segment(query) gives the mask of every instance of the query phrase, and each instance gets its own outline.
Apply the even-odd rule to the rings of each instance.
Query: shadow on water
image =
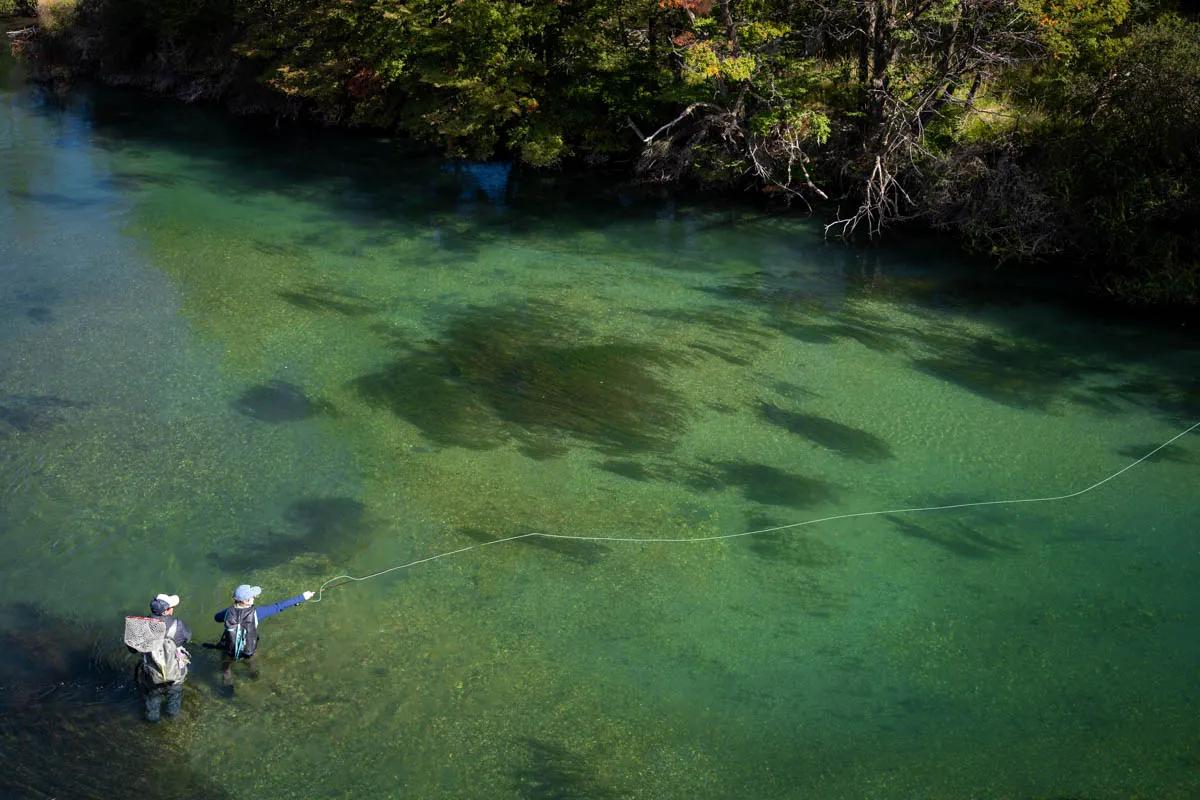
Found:
[[[770,423],[848,458],[869,462],[882,461],[893,457],[892,451],[884,440],[865,431],[819,416],[789,411],[767,402],[759,402],[759,415]]]
[[[140,718],[140,703],[132,681],[133,659],[120,645],[120,627],[101,630],[51,615],[35,607],[24,605],[3,609],[5,629],[0,632],[0,796],[7,798],[71,798],[75,800],[108,800],[131,797],[161,798],[168,800],[199,798],[222,800],[230,796],[204,776],[189,769],[177,728],[188,725],[188,716],[197,713],[195,693],[185,689],[183,718],[151,725]]]
[[[279,423],[303,420],[320,414],[335,415],[335,410],[328,402],[310,400],[300,388],[288,382],[276,380],[262,385],[252,387],[242,394],[234,404],[234,408],[241,414],[265,423]]]
[[[609,552],[610,548],[598,542],[564,539],[555,539],[535,536],[531,536],[497,546],[521,545],[535,548],[558,555],[580,565],[589,566],[599,563],[602,557]],[[486,543],[520,534],[508,533],[494,535],[487,531],[476,528],[461,528],[456,532],[478,542]]]
[[[513,787],[522,800],[605,800],[622,796],[601,782],[596,772],[583,757],[573,753],[562,747],[532,738],[527,738],[521,741],[526,750],[527,756],[525,763],[513,772]]]
[[[673,362],[665,353],[645,345],[626,342],[588,343],[577,322],[557,319],[548,306],[514,308],[473,308],[450,321],[440,339],[426,341],[423,346],[406,348],[384,369],[358,378],[352,384],[370,405],[388,410],[413,425],[433,443],[477,449],[491,449],[512,440],[543,456],[554,454],[566,438],[612,454],[670,450],[684,426],[685,410],[682,399],[659,379],[655,370]]]
[[[329,562],[341,563],[349,560],[352,555],[367,545],[374,528],[361,501],[346,497],[312,497],[296,501],[286,509],[283,518],[291,532],[266,531],[264,535],[239,541],[232,549],[209,554],[209,559],[227,573],[242,573],[286,563],[305,555],[315,555]],[[325,568],[318,563],[309,567],[315,573]]]
[[[1018,553],[1019,548],[1009,543],[986,536],[970,527],[960,521],[952,520],[932,526],[923,526],[895,515],[886,515],[886,519],[894,525],[902,535],[931,543],[954,555],[970,559],[988,559],[1001,555]]]

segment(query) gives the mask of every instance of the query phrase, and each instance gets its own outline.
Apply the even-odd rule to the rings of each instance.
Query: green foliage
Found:
[[[1130,11],[1130,0],[1020,0],[1021,7],[1036,21],[1039,35],[1051,60],[1059,64],[1069,64],[1078,60],[1091,61],[1111,53],[1118,44],[1113,35],[1125,21]]]
[[[1144,300],[1200,303],[1200,173],[1200,24],[1169,16],[1152,25],[1136,27],[1110,62],[1073,80],[1074,101],[1066,110],[1069,115],[1087,121],[1071,127],[1052,149],[1056,182],[1064,202],[1074,211],[1088,248],[1113,263],[1111,284],[1126,291],[1137,285]]]
[[[573,159],[640,161],[657,180],[690,180],[707,187],[743,188],[751,184],[813,199],[821,188],[857,204],[875,165],[888,162],[879,202],[895,201],[893,216],[953,207],[962,210],[958,229],[1000,257],[1075,250],[1102,265],[1106,284],[1122,292],[1164,298],[1195,298],[1197,199],[1200,37],[1196,25],[1164,13],[1174,0],[940,0],[910,5],[848,0],[803,5],[784,0],[364,0],[78,0],[39,0],[50,42],[85,42],[93,70],[126,76],[140,71],[184,77],[186,86],[265,97],[259,108],[400,132],[458,158],[509,157],[542,169]],[[1030,225],[1032,207],[1070,223],[1059,227]],[[1039,242],[1030,247],[1023,232],[1036,229]],[[86,29],[87,36],[63,36],[71,26]]]
[[[43,29],[52,32],[64,30],[71,25],[76,13],[77,0],[37,0],[37,20]]]

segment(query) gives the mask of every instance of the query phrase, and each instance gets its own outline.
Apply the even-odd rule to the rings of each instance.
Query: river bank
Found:
[[[63,0],[43,4],[42,32],[25,50],[50,78],[91,77],[189,101],[216,102],[237,113],[383,132],[459,159],[508,159],[526,168],[574,177],[612,170],[624,178],[717,196],[759,193],[827,217],[831,234],[867,242],[911,224],[938,229],[992,262],[1057,272],[1081,291],[1151,308],[1190,308],[1200,301],[1200,205],[1192,163],[1197,159],[1195,23],[1164,3],[1091,21],[1084,37],[1064,7],[1038,17],[1017,1],[956,7],[957,23],[947,28],[940,18],[882,20],[874,46],[861,42],[857,0],[842,0],[823,13],[767,3],[762,8],[677,0],[646,8],[618,0],[575,9],[556,4],[508,5],[465,0],[451,7],[427,0],[403,7],[254,2],[233,7],[217,2],[149,5]]]

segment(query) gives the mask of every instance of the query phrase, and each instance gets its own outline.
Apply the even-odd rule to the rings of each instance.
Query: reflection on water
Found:
[[[1050,291],[955,260],[939,242],[856,250],[823,242],[817,224],[718,204],[689,203],[487,165],[430,163],[387,141],[273,128],[105,90],[47,97],[3,66],[0,123],[0,795],[72,797],[171,796],[539,798],[660,797],[1197,797],[1197,697],[1196,443],[1183,440],[1094,493],[1064,503],[862,518],[717,542],[670,545],[522,537],[340,587],[265,624],[261,679],[242,683],[233,702],[217,693],[215,652],[198,648],[183,720],[151,730],[140,725],[116,621],[162,590],[183,595],[180,613],[210,643],[232,586],[252,581],[271,597],[528,532],[643,538],[708,537],[858,511],[1066,493],[1114,472],[1200,417],[1196,339],[1069,311]],[[234,793],[210,776],[243,775]]]

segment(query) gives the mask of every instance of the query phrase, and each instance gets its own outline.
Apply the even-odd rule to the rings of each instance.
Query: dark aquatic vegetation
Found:
[[[754,347],[769,337],[770,331],[756,320],[753,315],[733,313],[718,307],[695,310],[648,310],[643,312],[647,317],[664,320],[669,323],[679,323],[703,327],[716,340],[726,344],[733,343],[747,347]]]
[[[886,518],[896,526],[900,533],[908,537],[929,542],[957,556],[972,559],[989,559],[999,555],[1019,552],[1019,548],[1007,542],[985,536],[959,521],[953,520],[929,526],[920,525],[896,515],[887,515]]]
[[[781,333],[795,340],[810,344],[829,344],[835,342],[836,338],[830,330],[830,326],[809,321],[800,321],[783,318],[773,320],[772,326]]]
[[[276,380],[263,385],[250,388],[233,405],[241,413],[260,421],[270,423],[279,423],[303,420],[322,413],[332,413],[332,407],[327,402],[310,400],[300,388],[288,382]]]
[[[1195,371],[1183,374],[1166,374],[1142,380],[1127,381],[1114,387],[1104,387],[1101,391],[1106,398],[1114,398],[1129,403],[1156,408],[1163,414],[1172,417],[1172,422],[1177,422],[1179,417],[1189,420],[1200,419],[1200,381],[1191,376]]]
[[[46,395],[0,395],[0,438],[7,436],[6,428],[17,432],[26,433],[48,428],[63,420],[64,410],[86,408],[89,404]]]
[[[672,449],[675,436],[683,430],[683,399],[664,385],[654,371],[672,360],[650,346],[624,342],[589,342],[577,325],[555,319],[549,307],[472,309],[451,321],[441,338],[404,351],[385,369],[359,378],[353,384],[370,404],[385,408],[419,428],[427,438],[437,443],[486,450],[513,440],[525,445],[548,440],[558,446],[565,437],[617,454]]]
[[[526,763],[513,772],[514,789],[523,800],[604,800],[621,796],[602,782],[586,759],[563,748],[534,738],[523,739],[527,752]]]
[[[817,396],[817,393],[793,383],[785,381],[773,381],[770,386],[771,391],[777,394],[794,400],[798,400]]]
[[[538,461],[544,461],[560,457],[569,453],[569,445],[555,440],[549,437],[545,437],[525,442],[518,448],[520,452],[529,458]]]
[[[631,480],[644,481],[661,481],[679,484],[697,492],[712,492],[734,487],[747,499],[763,504],[796,508],[805,508],[833,499],[836,495],[836,485],[826,481],[794,474],[772,466],[741,461],[686,463],[677,458],[643,463],[625,460],[612,460],[599,463],[597,468]]]
[[[282,291],[278,293],[281,298],[293,305],[306,310],[317,312],[333,312],[350,317],[362,316],[378,310],[378,305],[354,293],[311,284],[298,290],[292,291]]]
[[[608,460],[599,464],[600,469],[631,480],[644,481],[652,480],[654,476],[645,466],[632,461]]]
[[[882,461],[893,457],[892,451],[884,440],[867,432],[820,416],[788,411],[770,403],[760,402],[759,409],[760,415],[769,422],[846,457],[867,462]]]
[[[271,256],[293,258],[303,258],[306,254],[306,249],[296,244],[290,243],[281,243],[259,240],[254,240],[252,243],[253,248],[258,252]]]
[[[89,198],[70,195],[54,192],[36,192],[9,190],[8,194],[21,200],[66,210],[76,210],[88,207],[101,202],[96,198]]]
[[[103,189],[115,191],[134,191],[153,186],[158,187],[170,187],[178,184],[180,180],[169,175],[142,171],[118,171],[109,176],[98,180],[97,186]]]
[[[842,339],[850,339],[876,352],[887,353],[895,352],[903,348],[904,344],[902,340],[884,334],[870,325],[843,322],[838,324],[828,325],[825,329],[828,334],[835,338]]]
[[[767,465],[739,461],[711,463],[722,482],[738,487],[747,499],[763,504],[796,508],[806,508],[833,499],[836,495],[835,487],[830,482],[798,475]]]
[[[705,293],[728,300],[745,301],[779,310],[791,308],[819,308],[821,296],[811,288],[791,284],[798,284],[802,280],[797,276],[790,276],[792,280],[787,280],[788,276],[778,276],[765,273],[756,273],[745,278],[739,283],[701,288]]]
[[[362,527],[365,515],[365,506],[357,500],[346,497],[328,497],[324,498],[308,498],[293,503],[285,514],[285,519],[290,523],[304,530],[308,537],[323,536],[338,538],[355,535]]]
[[[291,531],[285,533],[269,530],[256,536],[246,535],[231,548],[209,554],[209,558],[223,570],[231,573],[264,568],[290,562],[304,555],[315,555],[329,562],[343,563],[368,543],[375,526],[368,517],[365,506],[357,500],[347,497],[316,497],[297,500],[286,509],[283,519]],[[309,567],[314,571],[325,568],[322,564],[313,564]]]
[[[523,545],[537,548],[563,557],[577,564],[588,566],[598,563],[604,554],[611,549],[598,542],[567,539],[558,539],[539,536],[526,536],[528,537],[512,540],[511,545]],[[461,528],[457,532],[482,544],[519,535],[518,533],[493,534],[478,528]]]
[[[737,366],[745,366],[751,363],[749,359],[739,355],[729,349],[705,343],[694,342],[687,345],[693,349],[702,352],[720,359],[730,364]]]
[[[43,324],[49,322],[52,317],[52,313],[49,308],[42,306],[36,306],[26,309],[26,315],[28,318],[36,323]]]
[[[801,317],[791,310],[773,317],[770,324],[773,329],[795,340],[811,344],[828,344],[843,340],[852,340],[871,350],[882,353],[901,351],[907,344],[906,334],[868,315],[857,314],[847,309],[825,322],[808,316]]]
[[[70,798],[84,800],[140,797],[182,800],[201,797],[222,800],[230,796],[203,775],[190,770],[177,738],[141,722],[136,711],[137,695],[132,682],[133,661],[120,646],[120,632],[53,616],[32,605],[3,608],[4,629],[0,629],[0,796],[7,798]],[[184,719],[170,725],[187,724],[186,716],[195,713],[195,687],[185,693]]]
[[[781,562],[800,567],[811,568],[825,568],[845,563],[845,557],[839,550],[823,541],[818,535],[794,530],[782,530],[742,537],[746,547],[752,554],[764,560]],[[756,520],[752,519],[749,524],[752,530],[772,527],[776,524],[760,519]]]
[[[952,346],[943,355],[915,360],[914,365],[921,371],[956,384],[980,396],[1012,407],[1043,409],[1090,373],[1103,373],[1105,368],[1089,364],[1049,346],[1025,341],[1004,342],[988,337],[971,337]]]
[[[17,495],[24,494],[45,469],[45,454],[41,453],[32,458],[25,458],[10,451],[0,451],[0,501]],[[0,516],[0,535],[4,532],[3,516]],[[0,502],[1,509],[4,502]]]
[[[1166,462],[1189,465],[1200,465],[1200,458],[1181,445],[1176,443],[1155,453],[1146,460],[1151,463]],[[1119,449],[1117,453],[1122,456],[1135,460],[1141,459],[1162,443],[1148,443],[1139,445],[1133,445]]]

